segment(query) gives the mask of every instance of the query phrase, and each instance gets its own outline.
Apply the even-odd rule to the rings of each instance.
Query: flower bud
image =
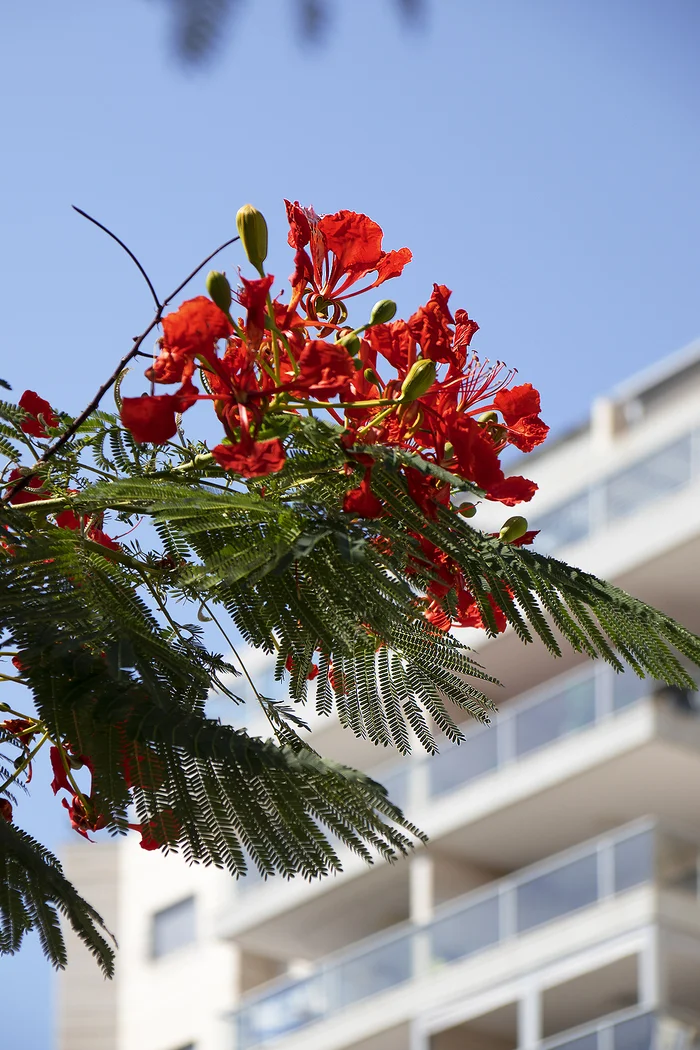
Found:
[[[359,353],[361,344],[358,335],[352,331],[338,339],[338,343],[346,348],[349,353],[354,357]]]
[[[368,327],[389,322],[395,315],[397,310],[397,306],[395,302],[391,300],[385,299],[376,303],[372,309],[369,320]]]
[[[402,384],[400,396],[400,400],[404,402],[414,401],[428,391],[435,381],[437,370],[435,362],[429,359],[418,359],[412,366]]]
[[[459,513],[465,517],[470,518],[474,517],[477,511],[477,508],[475,504],[468,502],[466,502],[461,504],[458,508]]]
[[[508,518],[501,527],[498,538],[505,543],[510,543],[520,538],[527,532],[528,526],[527,520],[522,516],[516,515]]]
[[[455,455],[454,447],[452,442],[446,441],[444,445],[444,449],[443,462],[449,463],[454,459]]]
[[[207,276],[206,281],[207,292],[212,300],[224,313],[228,314],[230,310],[232,299],[231,287],[224,273],[212,270]]]
[[[250,263],[264,276],[263,264],[267,256],[268,248],[268,230],[264,216],[249,203],[239,209],[236,218],[237,229],[243,246]]]
[[[493,411],[488,411],[479,416],[478,422],[482,424],[494,423],[498,421],[498,416],[497,412]]]
[[[364,377],[366,381],[378,387],[380,385],[379,380],[372,368],[364,368]]]

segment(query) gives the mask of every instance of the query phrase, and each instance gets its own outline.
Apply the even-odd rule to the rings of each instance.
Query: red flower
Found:
[[[106,820],[103,815],[95,813],[91,815],[87,813],[80,797],[74,794],[70,803],[64,798],[61,803],[68,811],[72,828],[89,841],[92,841],[87,833],[89,830],[96,831],[106,827]]]
[[[13,818],[13,808],[9,800],[2,798],[0,801],[0,817],[9,823],[11,823]]]
[[[121,545],[100,529],[93,525],[86,531],[86,538],[107,548],[116,551],[121,550]],[[77,515],[71,509],[67,509],[56,515],[56,523],[59,528],[68,529],[72,531],[78,531],[81,527],[81,517]]]
[[[73,787],[68,778],[66,769],[59,750],[55,745],[50,748],[50,760],[54,776],[51,785],[52,790],[55,796],[59,790],[64,789],[72,793]]]
[[[206,296],[199,296],[185,302],[174,312],[163,318],[163,336],[161,340],[161,352],[154,364],[146,373],[146,377],[158,383],[182,382],[193,375],[196,357],[212,360],[215,356],[215,347],[218,340],[232,335],[232,326],[221,309]]]
[[[271,274],[259,279],[249,280],[241,276],[242,287],[237,296],[238,301],[247,311],[246,334],[248,343],[257,350],[263,337],[267,322],[267,310],[269,294],[274,278]]]
[[[346,493],[343,504],[343,510],[347,513],[366,518],[377,518],[383,511],[384,505],[380,499],[374,495],[371,489],[371,467],[367,467],[362,482],[358,488],[353,489]]]
[[[26,390],[19,400],[19,406],[31,415],[35,419],[25,419],[20,425],[23,432],[31,436],[45,438],[49,436],[45,425],[39,422],[37,417],[42,416],[47,426],[54,428],[59,425],[59,420],[49,403],[32,390]]]
[[[412,255],[408,247],[386,253],[382,249],[383,232],[380,226],[365,215],[345,210],[319,218],[311,208],[305,209],[296,202],[285,201],[290,229],[289,244],[296,249],[295,270],[291,280],[295,288],[304,288],[309,284],[315,293],[325,299],[347,298],[347,289],[372,272],[376,272],[376,278],[362,288],[349,294],[356,295],[401,274],[406,264],[411,261]]]
[[[312,340],[307,342],[298,360],[299,373],[290,384],[291,389],[304,392],[318,398],[329,398],[347,391],[350,381],[355,375],[355,367],[351,357],[344,346],[320,340]]]
[[[284,465],[286,458],[284,447],[279,437],[267,440],[249,443],[243,442],[236,446],[222,444],[212,448],[212,453],[217,463],[226,470],[230,470],[238,473],[245,477],[256,477],[278,472]]]
[[[403,378],[416,358],[416,341],[408,324],[402,319],[385,324],[379,324],[371,327],[367,333],[367,337],[375,355],[379,353],[398,371],[399,377]]]
[[[124,427],[130,431],[135,441],[141,443],[148,442],[161,445],[177,434],[176,414],[183,412],[192,405],[197,398],[198,390],[187,380],[177,393],[153,396],[147,395],[135,398],[124,398],[122,403],[121,420]]]
[[[10,504],[17,505],[28,503],[51,497],[51,492],[43,487],[45,482],[41,479],[33,475],[27,485],[19,492],[11,496],[7,497]],[[8,487],[6,491],[11,493],[14,483],[24,477],[25,473],[21,469],[14,468],[10,473],[8,479]]]
[[[423,615],[434,627],[441,631],[447,631],[450,629],[452,622],[449,616],[438,602],[434,599],[426,608]]]
[[[4,730],[8,733],[18,737],[22,737],[21,743],[26,745],[38,731],[35,725],[27,719],[17,718],[6,720],[0,724],[0,729]]]
[[[446,286],[434,284],[432,294],[425,306],[419,308],[409,320],[408,325],[412,335],[422,348],[423,356],[437,362],[457,364],[458,360],[453,349],[453,333],[449,326],[455,322],[448,308],[448,302],[451,292]]]
[[[471,627],[485,630],[485,625],[482,615],[474,598],[468,591],[464,590],[458,595],[458,613],[453,624],[460,627]],[[506,630],[507,622],[505,614],[495,603],[489,594],[488,600],[493,610],[497,632],[501,633]]]
[[[508,389],[500,389],[494,399],[494,407],[501,412],[508,430],[509,441],[523,452],[528,452],[544,441],[550,429],[539,417],[540,407],[540,396],[537,390],[528,383]]]
[[[165,845],[171,845],[177,843],[182,831],[182,826],[171,807],[161,811],[156,817],[145,823],[128,825],[129,828],[139,832],[142,838],[140,844],[142,849],[149,851],[155,850]]]

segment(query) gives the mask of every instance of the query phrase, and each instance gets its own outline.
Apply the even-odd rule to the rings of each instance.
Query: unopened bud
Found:
[[[522,516],[516,515],[508,518],[503,524],[499,533],[499,539],[505,543],[510,543],[520,538],[527,532],[528,526],[527,520]]]
[[[67,761],[70,768],[74,770],[77,770],[82,768],[84,764],[83,760],[78,756],[67,754]]]
[[[443,462],[451,462],[454,458],[455,455],[453,443],[449,441],[446,441],[444,447]]]
[[[497,422],[498,418],[498,413],[492,410],[485,412],[478,417],[478,422],[484,424],[493,423]]]
[[[361,344],[358,335],[354,332],[350,332],[338,339],[338,343],[346,348],[349,353],[354,357],[359,353]]]
[[[249,203],[239,209],[236,218],[237,229],[243,246],[250,263],[264,276],[263,264],[267,256],[268,248],[268,230],[264,216]]]
[[[477,511],[477,507],[472,503],[466,502],[461,504],[458,508],[459,513],[465,517],[470,518],[474,517]]]
[[[375,304],[371,311],[368,326],[371,327],[375,325],[389,322],[395,315],[397,310],[397,306],[395,302],[391,300],[386,299],[380,301]]]
[[[232,299],[231,287],[227,278],[224,273],[212,270],[207,276],[206,281],[207,292],[212,300],[224,313],[228,314],[230,310]]]
[[[435,362],[429,359],[420,359],[413,364],[402,384],[400,396],[400,400],[404,402],[414,401],[428,391],[435,381],[437,370]]]
[[[380,386],[379,380],[375,373],[370,367],[364,369],[364,377],[366,381],[376,386]]]

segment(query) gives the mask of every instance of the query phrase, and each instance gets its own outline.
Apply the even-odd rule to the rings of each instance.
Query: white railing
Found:
[[[326,958],[307,976],[298,980],[280,979],[247,996],[234,1017],[237,1050],[248,1050],[330,1016],[342,1008],[503,943],[543,925],[595,905],[647,882],[668,881],[677,889],[697,897],[697,884],[691,876],[697,871],[697,847],[689,844],[682,872],[676,865],[669,880],[663,879],[659,856],[670,853],[665,848],[668,837],[648,821],[639,821],[469,893],[438,909],[432,921],[423,927],[404,923]]]
[[[548,553],[571,544],[581,542],[615,522],[630,516],[659,499],[667,498],[684,489],[700,476],[700,430],[692,430],[626,467],[598,480],[563,503],[533,520],[533,527],[541,531],[535,541],[535,549]]]
[[[675,1016],[667,1012],[651,1012],[637,1006],[596,1020],[550,1038],[540,1044],[541,1050],[700,1050],[700,1020],[696,1023],[685,1017]]]
[[[386,786],[392,801],[409,814],[488,775],[506,768],[541,749],[604,722],[652,694],[659,684],[649,679],[639,679],[631,670],[619,675],[608,665],[598,662],[589,662],[577,670],[565,673],[508,703],[486,728],[471,722],[461,726],[466,739],[458,745],[442,740],[438,755],[410,759],[370,771],[370,775]],[[235,884],[237,893],[246,892],[260,886],[263,880],[252,863],[247,875]]]

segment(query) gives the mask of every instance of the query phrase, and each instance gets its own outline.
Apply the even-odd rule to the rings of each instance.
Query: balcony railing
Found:
[[[640,679],[630,670],[620,675],[607,665],[592,662],[577,670],[560,676],[507,705],[488,727],[479,727],[472,723],[463,728],[466,738],[459,746],[443,740],[439,754],[426,758],[413,759],[370,772],[386,787],[393,802],[409,813],[527,757],[542,748],[601,723],[651,695],[659,683]],[[252,864],[249,874],[237,884],[237,892],[245,892],[261,884],[262,878]]]
[[[627,467],[598,481],[555,508],[534,520],[533,525],[540,531],[535,543],[536,549],[548,553],[573,543],[581,542],[614,522],[622,520],[656,501],[671,496],[689,485],[700,476],[700,431],[694,429]]]
[[[697,896],[697,846],[671,839],[649,822],[638,822],[467,894],[436,911],[435,919],[424,927],[405,923],[326,959],[304,979],[278,981],[257,994],[248,996],[235,1015],[237,1050],[247,1050],[328,1017],[344,1007],[471,956],[653,880]]]
[[[686,1018],[675,1017],[668,1013],[649,1012],[636,1007],[600,1019],[549,1039],[541,1044],[541,1050],[700,1050],[700,1021],[696,1024]]]

